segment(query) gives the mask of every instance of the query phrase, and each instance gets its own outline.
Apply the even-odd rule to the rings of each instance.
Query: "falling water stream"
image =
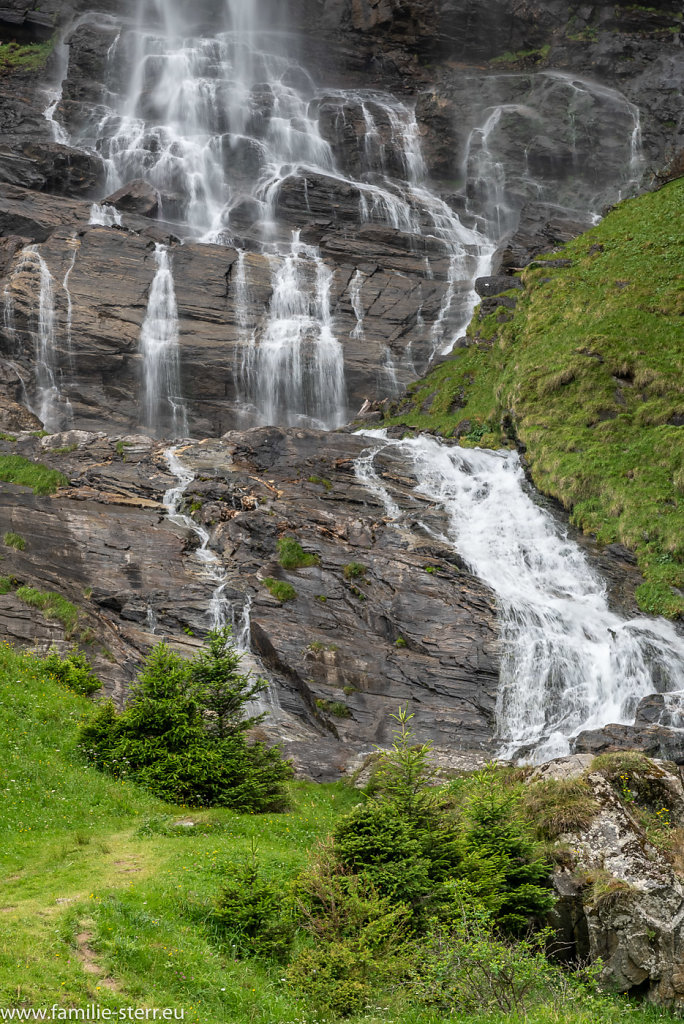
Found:
[[[234,369],[242,423],[339,428],[348,418],[344,344],[363,345],[368,308],[373,302],[364,272],[354,267],[345,296],[356,323],[345,339],[337,331],[332,300],[333,272],[318,246],[309,243],[282,213],[281,203],[289,188],[304,196],[318,183],[356,197],[359,223],[393,229],[425,264],[425,281],[442,280],[441,301],[430,315],[416,302],[415,325],[431,356],[449,352],[468,325],[478,300],[474,280],[491,273],[497,249],[517,230],[522,206],[535,202],[544,215],[595,221],[608,203],[635,186],[641,173],[639,112],[620,93],[564,72],[492,74],[467,90],[461,192],[450,205],[431,186],[413,105],[381,91],[321,87],[297,58],[287,26],[287,3],[281,4],[280,17],[261,0],[226,0],[211,29],[200,26],[202,15],[180,0],[139,0],[133,20],[116,25],[99,14],[111,36],[103,95],[70,135],[58,120],[59,90],[50,94],[45,112],[57,140],[99,153],[105,164],[108,193],[142,177],[159,193],[160,217],[185,239],[234,246],[239,254],[231,282],[241,351]],[[420,491],[443,508],[449,525],[446,539],[496,593],[500,607],[502,651],[497,721],[501,751],[508,755],[533,748],[538,759],[567,751],[570,738],[582,729],[631,718],[642,695],[684,687],[682,642],[668,623],[642,618],[625,621],[608,609],[604,587],[579,549],[529,496],[516,455],[453,448],[423,439],[382,443],[357,462],[357,474],[396,520],[402,516],[373,467],[379,446],[392,446],[411,466]],[[185,437],[188,428],[179,363],[179,321],[169,248],[157,244],[154,275],[140,338],[142,368],[141,421],[156,436]],[[178,510],[194,476],[170,448],[167,461],[178,482],[163,498],[169,517],[199,538],[196,557],[214,588],[207,617],[214,628],[235,617],[226,596],[226,573],[210,548],[208,532]],[[54,305],[50,271],[34,248],[22,254],[41,279],[37,334],[37,403],[49,422],[59,398],[54,357]],[[378,375],[379,394],[399,392],[398,359],[405,374],[414,366],[411,348],[395,353],[388,344]],[[250,254],[266,257],[272,293],[262,315],[253,314]],[[90,224],[119,227],[123,217],[113,206],[93,204]],[[233,623],[242,650],[248,647],[250,600]],[[563,174],[545,178],[539,169],[553,163],[555,149],[562,154]],[[338,144],[343,130],[357,138],[350,157]],[[7,293],[4,307],[5,335],[11,330],[12,296]]]
[[[179,359],[179,338],[178,315],[173,277],[167,247],[157,243],[155,251],[156,272],[152,282],[146,315],[142,325],[140,340],[140,349],[143,361],[142,415],[141,420],[144,426],[153,433],[169,437],[185,436],[187,432],[187,418],[182,393]]]
[[[490,76],[485,86],[473,87],[465,117],[472,123],[463,154],[461,205],[447,203],[431,186],[413,105],[380,90],[332,88],[317,83],[299,59],[287,7],[262,0],[226,0],[217,4],[211,29],[202,23],[202,12],[179,0],[138,0],[133,19],[119,23],[100,14],[90,14],[93,24],[111,36],[101,101],[82,110],[69,142],[98,153],[105,165],[108,193],[142,177],[158,191],[161,218],[193,240],[252,247],[268,258],[273,299],[248,334],[246,358],[237,355],[235,374],[243,425],[268,423],[336,428],[348,419],[343,338],[338,337],[330,298],[333,274],[317,246],[304,241],[279,207],[285,189],[301,190],[306,205],[310,183],[356,195],[359,222],[396,229],[415,253],[429,252],[443,279],[441,304],[427,323],[419,306],[414,321],[427,354],[448,353],[467,327],[477,302],[474,280],[491,272],[496,251],[518,226],[521,204],[538,202],[548,215],[559,212],[585,221],[637,180],[639,112],[616,91],[562,72]],[[533,173],[527,158],[550,139],[562,141],[573,167],[568,182],[545,182]],[[414,353],[388,349],[378,381],[378,394],[396,395],[398,359],[403,359],[403,377],[411,373]],[[577,150],[578,126],[585,123],[602,146],[602,185],[593,165],[585,175]],[[355,341],[361,340],[366,309],[363,282],[353,273],[346,295],[356,317]],[[238,325],[248,320],[249,262],[242,264],[243,281],[232,297]],[[52,90],[45,112],[56,138],[66,141],[66,128],[56,120],[60,96]],[[106,226],[120,223],[119,213],[95,203],[90,223]],[[500,84],[521,100],[502,100]],[[350,152],[340,145],[351,133],[356,139]]]
[[[389,441],[381,431],[367,433],[381,442],[356,462],[357,477],[382,501],[389,517],[400,522],[402,513],[383,485],[374,463],[379,452],[387,448],[400,454],[410,466],[420,492],[444,510],[448,526],[444,539],[494,592],[498,601],[501,636],[500,684],[497,705],[497,733],[501,756],[512,757],[521,752],[541,761],[568,753],[570,739],[582,730],[632,721],[639,700],[655,691],[684,690],[684,640],[666,620],[641,617],[625,619],[609,609],[605,587],[582,552],[547,511],[538,506],[528,492],[518,454],[448,446],[426,436],[406,441]]]
[[[250,621],[252,598],[248,594],[237,609],[226,596],[227,574],[218,557],[210,548],[210,533],[191,517],[180,511],[184,496],[195,479],[195,474],[183,464],[175,448],[169,448],[164,453],[169,469],[178,482],[164,493],[163,502],[169,520],[188,531],[198,539],[199,543],[193,554],[213,589],[207,612],[208,625],[210,629],[219,630],[230,624],[237,651],[242,655],[243,667],[262,678],[266,675],[261,664],[251,651],[250,638]],[[256,711],[275,711],[280,707],[274,686],[270,686],[254,702]],[[156,627],[156,616],[153,608],[148,608],[148,619],[151,633]]]

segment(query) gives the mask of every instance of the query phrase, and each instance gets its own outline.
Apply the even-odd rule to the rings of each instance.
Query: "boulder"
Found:
[[[159,195],[156,189],[143,180],[134,180],[105,198],[103,202],[113,206],[122,212],[135,214],[145,217],[155,217],[159,210]]]
[[[624,800],[599,771],[589,771],[585,781],[600,809],[590,826],[559,837],[563,847],[563,866],[556,869],[552,882],[559,898],[552,919],[571,952],[582,957],[602,958],[604,983],[622,992],[631,992],[651,1002],[676,1008],[684,1007],[684,977],[681,967],[684,951],[684,889],[670,859],[651,844],[633,810],[636,805]],[[673,825],[683,820],[684,792],[681,778],[662,763],[650,761],[641,769],[651,811],[666,806]],[[628,784],[642,792],[635,781]]]

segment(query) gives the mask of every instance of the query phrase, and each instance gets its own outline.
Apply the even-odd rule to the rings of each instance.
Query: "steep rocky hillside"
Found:
[[[0,11],[0,461],[3,556],[0,620],[7,635],[22,643],[78,642],[89,648],[111,692],[121,701],[145,651],[162,635],[190,651],[212,622],[232,621],[253,667],[271,680],[271,727],[309,773],[330,778],[386,736],[387,711],[409,702],[420,736],[432,738],[455,763],[476,763],[501,748],[524,752],[590,725],[605,681],[611,714],[624,725],[653,690],[675,688],[680,670],[674,631],[622,645],[622,626],[637,610],[676,614],[680,606],[678,320],[679,250],[666,225],[677,216],[678,183],[641,200],[634,223],[608,221],[569,249],[571,267],[530,264],[513,320],[502,325],[517,297],[494,298],[523,268],[598,222],[610,204],[676,176],[682,159],[682,15],[678,5],[477,4],[468,0],[314,0],[176,3],[7,1]],[[539,620],[506,600],[458,541],[457,515],[476,469],[448,456],[462,492],[445,496],[426,487],[425,465],[404,449],[342,431],[359,410],[377,401],[393,426],[419,426],[471,443],[513,438],[527,445],[532,478],[592,534],[571,566],[600,606],[601,635],[568,657],[575,677],[559,696],[559,643],[510,635],[510,624]],[[541,650],[542,722],[511,719],[526,650]],[[554,507],[540,523],[561,560],[567,556],[564,515]],[[615,323],[576,341],[609,289]],[[651,210],[660,227],[651,249],[635,261],[627,233],[639,248]],[[585,637],[597,615],[591,611],[557,636]],[[455,354],[403,400],[403,392],[457,345]],[[300,545],[303,561],[282,559],[282,542]],[[640,320],[619,320],[624,305],[640,308]],[[519,558],[529,564],[537,541],[524,541]],[[575,289],[582,291],[567,317],[559,311]],[[529,315],[538,334],[520,342]],[[657,276],[658,301],[644,294]],[[550,583],[541,607],[558,596]],[[576,684],[585,696],[568,707]]]
[[[549,257],[534,261],[519,279],[499,278],[483,282],[484,297],[468,333],[467,343],[390,409],[388,421],[459,437],[464,444],[521,444],[532,480],[542,492],[560,500],[577,526],[606,544],[619,542],[637,553],[645,581],[636,592],[643,610],[675,617],[682,615],[684,579],[683,443],[681,435],[684,422],[682,284],[684,280],[683,238],[678,228],[684,196],[684,179],[654,194],[622,204],[598,226]]]

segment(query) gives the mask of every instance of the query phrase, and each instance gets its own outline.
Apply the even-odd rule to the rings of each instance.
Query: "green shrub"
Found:
[[[116,776],[131,778],[165,801],[203,806],[228,806],[240,811],[282,810],[287,802],[283,783],[293,775],[290,763],[283,761],[278,748],[247,742],[244,730],[262,716],[244,720],[244,707],[263,686],[236,672],[238,660],[225,651],[230,645],[229,629],[209,633],[209,649],[188,662],[160,643],[153,649],[133,689],[129,705],[118,715],[111,702],[102,706],[80,733],[79,743],[84,755],[100,769]]]
[[[512,942],[494,933],[492,917],[467,887],[457,887],[454,891],[454,913],[447,924],[434,920],[427,935],[413,945],[409,959],[407,986],[412,995],[430,1008],[449,1014],[480,1015],[486,1013],[500,1013],[524,1020],[536,1003],[551,1001],[554,989],[566,990],[567,986],[562,970],[549,962],[544,954],[544,944],[548,937],[546,931],[535,938]]]
[[[53,592],[43,592],[27,586],[17,588],[16,596],[25,603],[42,611],[47,618],[54,619],[60,622],[68,633],[72,631],[77,622],[79,613],[77,607],[61,595]]]
[[[320,563],[320,557],[316,554],[305,552],[299,543],[293,537],[283,537],[278,540],[277,546],[279,561],[282,567],[286,569],[294,569],[312,566]]]
[[[400,816],[395,805],[373,801],[343,817],[334,829],[334,851],[342,870],[352,872],[373,886],[381,896],[410,906],[414,914],[422,913],[427,905],[438,896],[435,883],[431,876],[431,864],[424,848],[427,844],[425,834]]]
[[[315,701],[318,708],[338,718],[347,718],[351,717],[350,709],[342,701],[334,701],[332,702],[322,698]]]
[[[21,551],[25,550],[26,546],[26,542],[24,538],[17,533],[11,531],[4,534],[4,544]]]
[[[287,983],[305,994],[321,1010],[339,1015],[351,1014],[365,1005],[377,983],[400,972],[399,963],[409,932],[410,910],[400,902],[381,896],[368,878],[341,873],[331,848],[323,845],[309,867],[296,880],[293,886],[293,905],[301,926],[317,943],[301,949],[286,972]]]
[[[472,882],[478,895],[491,913],[498,927],[511,934],[525,933],[549,912],[555,901],[548,883],[550,867],[541,844],[534,835],[533,825],[521,810],[522,786],[503,785],[496,768],[486,768],[475,776],[461,816],[460,829],[465,855],[460,870],[460,876]]]
[[[294,935],[294,926],[283,917],[284,894],[282,885],[265,879],[256,857],[256,848],[252,846],[251,856],[241,863],[228,864],[224,881],[218,897],[212,919],[224,945],[229,945],[239,956],[262,956],[278,960],[286,960]]]
[[[356,562],[347,563],[343,568],[343,574],[346,579],[364,579],[367,568],[363,564]]]
[[[275,579],[271,577],[267,577],[262,580],[263,583],[274,597],[282,603],[293,600],[297,597],[297,593],[294,587],[289,583],[285,581]]]
[[[210,735],[222,739],[249,730],[264,719],[264,714],[245,716],[245,708],[267,689],[268,684],[263,679],[254,679],[249,673],[245,674],[239,672],[242,656],[233,644],[230,629],[209,632],[206,642],[206,649],[198,653],[191,663],[189,671],[191,687],[203,711],[205,728]]]
[[[287,984],[307,997],[320,1011],[343,1017],[352,1015],[361,1010],[369,1001],[372,991],[372,982],[377,982],[380,967],[384,966],[365,949],[359,947],[358,943],[350,940],[336,942],[323,946],[316,946],[303,949],[290,964],[285,975]]]
[[[78,694],[88,696],[100,689],[102,685],[101,681],[95,674],[85,655],[76,649],[71,650],[65,658],[61,658],[56,650],[52,648],[42,663],[47,674]]]
[[[13,591],[16,584],[13,578],[2,576],[0,579],[0,595],[4,595],[9,593]]]
[[[57,489],[68,485],[68,478],[62,473],[51,469],[40,463],[33,462],[19,455],[0,455],[0,480],[10,483],[30,487],[36,494],[43,495],[54,493]]]

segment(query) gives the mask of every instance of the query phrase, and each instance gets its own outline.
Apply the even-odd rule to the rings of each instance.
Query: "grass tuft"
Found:
[[[17,550],[23,551],[26,547],[26,540],[16,532],[10,531],[4,534],[4,544]]]
[[[294,569],[312,566],[320,563],[320,558],[317,554],[305,552],[299,543],[293,537],[283,537],[278,540],[277,546],[279,561],[282,567],[286,569]]]
[[[277,580],[271,577],[263,578],[263,583],[274,597],[282,603],[293,600],[297,597],[297,593],[294,587],[286,581]]]
[[[30,487],[36,494],[43,495],[54,493],[58,488],[68,486],[68,478],[61,472],[50,469],[43,464],[30,461],[22,456],[14,455],[0,455],[0,480],[10,483]]]
[[[17,588],[16,596],[26,604],[42,611],[46,618],[57,620],[63,625],[67,632],[72,631],[77,622],[79,613],[77,607],[60,594],[53,592],[43,592],[27,586]]]

